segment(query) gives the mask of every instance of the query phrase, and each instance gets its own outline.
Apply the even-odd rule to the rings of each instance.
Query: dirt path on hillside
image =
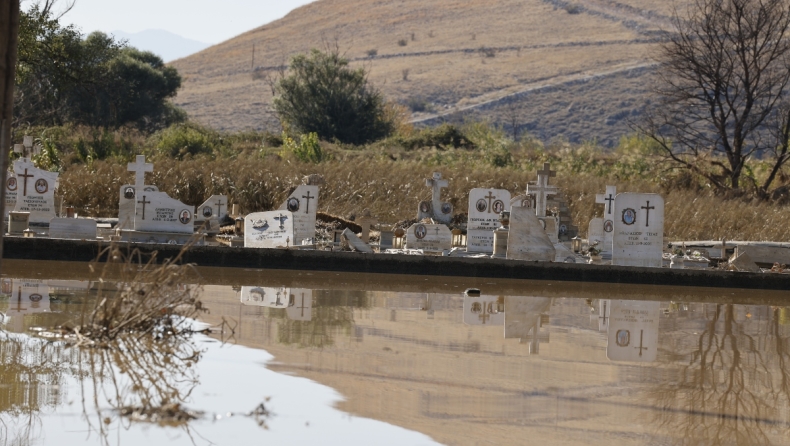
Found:
[[[651,69],[659,64],[652,62],[638,62],[612,67],[607,70],[592,72],[586,70],[536,81],[503,90],[494,91],[477,97],[473,99],[474,103],[447,109],[439,113],[424,115],[411,120],[410,123],[430,125],[439,122],[445,117],[474,110],[481,110],[509,102],[529,93],[533,93],[567,84],[604,77],[627,71]]]
[[[571,1],[561,0],[542,0],[545,2],[574,14],[584,13],[621,24],[625,27],[644,35],[664,34],[664,30],[672,29],[672,22],[671,17],[656,11],[637,8],[614,0],[575,0]]]

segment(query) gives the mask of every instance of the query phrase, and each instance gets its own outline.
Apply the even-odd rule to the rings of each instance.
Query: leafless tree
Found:
[[[662,46],[658,59],[663,64],[659,70],[656,92],[660,98],[648,113],[646,121],[638,127],[657,142],[666,158],[675,166],[687,169],[709,181],[711,185],[721,190],[736,189],[751,185],[760,197],[767,197],[775,181],[790,158],[788,143],[790,135],[790,95],[787,90],[790,76],[790,0],[694,0],[684,15],[676,10],[673,16],[675,31]],[[767,174],[758,179],[751,170],[756,157],[770,165]]]

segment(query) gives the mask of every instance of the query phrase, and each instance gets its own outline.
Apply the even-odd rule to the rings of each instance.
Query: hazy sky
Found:
[[[72,23],[80,27],[85,34],[95,31],[111,32],[117,30],[133,33],[149,29],[163,29],[188,38],[208,43],[217,43],[282,17],[292,10],[313,0],[125,0],[76,0],[76,6],[61,19],[65,23]]]

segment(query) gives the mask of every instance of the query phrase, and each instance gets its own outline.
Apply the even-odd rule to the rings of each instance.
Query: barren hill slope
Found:
[[[627,132],[626,118],[638,115],[645,100],[652,64],[649,57],[664,29],[669,29],[670,2],[653,0],[361,0],[320,0],[295,10],[282,19],[250,31],[184,59],[172,63],[186,79],[175,102],[197,120],[221,130],[279,128],[269,106],[272,95],[266,76],[275,74],[292,55],[336,41],[349,59],[370,69],[370,79],[391,101],[429,103],[429,110],[413,115],[414,121],[429,124],[445,120],[459,120],[470,114],[520,128],[546,140],[562,134],[571,141],[595,138],[608,145]]]

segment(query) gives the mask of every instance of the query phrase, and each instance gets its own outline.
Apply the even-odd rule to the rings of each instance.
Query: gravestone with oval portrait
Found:
[[[134,217],[136,204],[135,195],[135,185],[127,185],[120,186],[119,195],[119,203],[118,226],[124,229],[134,229]],[[143,192],[158,192],[158,187],[151,185],[143,185]]]
[[[612,264],[626,266],[662,267],[664,219],[664,200],[659,194],[621,193],[616,196],[614,208]]]
[[[438,252],[449,251],[452,247],[452,233],[446,225],[440,224],[430,224],[416,223],[406,230],[406,247],[411,250],[422,250],[425,252]]]
[[[441,191],[449,186],[449,180],[443,179],[440,172],[434,172],[431,178],[425,180],[426,186],[430,187],[432,196],[431,201],[421,201],[418,205],[417,219],[422,220],[426,218],[430,218],[437,222],[448,224],[452,221],[453,215],[453,208],[452,203],[441,201]]]
[[[318,206],[319,186],[315,185],[300,185],[294,190],[280,207],[279,210],[286,210],[293,214],[293,231],[292,244],[300,245],[302,240],[315,238],[316,230],[316,215]]]
[[[163,192],[141,190],[135,200],[134,231],[181,233],[194,233],[194,208],[170,197]]]
[[[229,214],[228,199],[226,195],[213,195],[197,208],[196,215],[196,222],[203,222],[208,220],[215,219],[221,223]]]
[[[500,189],[475,188],[470,191],[469,200],[467,231],[467,252],[493,253],[493,233],[500,225],[500,212],[509,211],[511,199],[510,192]]]
[[[55,207],[54,192],[57,187],[58,173],[51,172],[36,168],[28,158],[22,158],[14,162],[14,173],[11,177],[16,177],[16,181],[6,182],[6,188],[16,192],[16,202],[13,210],[19,212],[30,212],[29,223],[49,223],[51,219],[55,217]]]
[[[294,245],[294,217],[292,212],[285,210],[271,211],[254,213],[247,215],[244,220],[244,246],[252,248],[284,248]]]

